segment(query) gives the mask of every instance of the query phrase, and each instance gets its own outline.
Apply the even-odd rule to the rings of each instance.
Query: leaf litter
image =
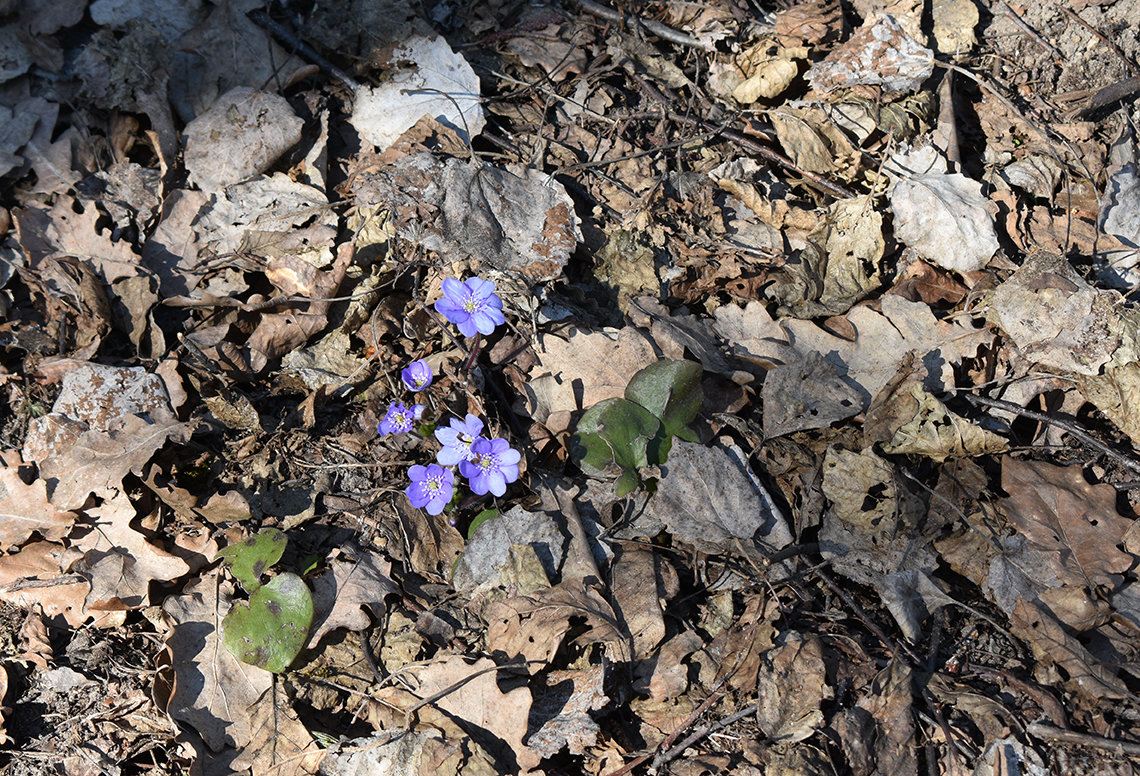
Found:
[[[890,2],[717,4],[438,5],[422,18],[405,4],[356,2],[16,3],[0,15],[0,387],[0,768],[5,773],[592,773],[1134,773],[1140,753],[1137,489],[1140,387],[1135,280],[1138,229],[1135,75],[1140,55],[1136,2],[1012,4]],[[472,415],[498,443],[523,454],[503,496],[463,489],[435,516],[408,503],[406,471],[439,453],[433,430]],[[434,309],[448,278],[493,281],[507,323],[485,339],[461,337]],[[376,433],[390,403],[408,400],[399,373],[415,360],[431,370],[413,434]]]

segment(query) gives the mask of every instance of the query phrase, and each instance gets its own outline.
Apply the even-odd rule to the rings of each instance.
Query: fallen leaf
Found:
[[[1010,616],[1010,631],[1029,645],[1040,666],[1055,666],[1064,671],[1068,678],[1065,685],[1069,690],[1082,696],[1086,702],[1098,708],[1107,700],[1120,700],[1134,697],[1123,682],[1109,668],[1102,664],[1073,636],[1069,634],[1043,604],[1020,599]]]
[[[831,505],[825,515],[819,534],[820,552],[838,572],[862,584],[873,585],[880,575],[910,569],[933,570],[937,561],[929,546],[929,541],[919,533],[918,526],[925,511],[921,499],[912,492],[896,468],[869,448],[857,453],[831,446],[825,455],[821,488]]]
[[[18,633],[19,640],[22,650],[21,657],[39,668],[46,671],[54,661],[54,653],[51,643],[43,608],[39,603],[31,605]],[[4,692],[0,689],[0,701],[2,701]]]
[[[189,565],[183,560],[148,541],[148,532],[133,527],[132,523],[138,516],[135,506],[122,491],[99,492],[103,504],[87,511],[96,529],[75,542],[74,546],[83,553],[82,559],[72,566],[72,571],[83,573],[91,580],[91,590],[85,603],[86,608],[96,610],[137,609],[151,602],[149,592],[151,582],[168,582],[178,579],[189,572]]]
[[[551,671],[541,676],[542,686],[532,688],[531,727],[539,727],[524,740],[526,744],[544,758],[550,758],[565,748],[570,754],[581,755],[597,744],[601,728],[589,713],[603,708],[611,702],[604,688],[605,668],[601,665],[592,665],[582,669],[562,671]]]
[[[62,621],[73,627],[78,627],[86,622],[88,615],[83,604],[90,589],[90,582],[77,575],[64,574],[61,568],[61,559],[67,551],[62,545],[43,541],[36,541],[23,546],[18,553],[0,556],[0,599],[20,608],[29,608],[37,604],[42,606],[46,616],[57,625]]]
[[[1132,522],[1116,511],[1117,490],[1109,484],[1090,485],[1086,480],[1081,466],[1059,467],[1044,463],[1004,457],[1002,461],[1002,488],[1010,496],[997,502],[999,509],[1034,549],[1045,554],[1050,560],[1050,568],[1062,584],[1092,587],[1099,585],[1116,586],[1135,560],[1133,556],[1117,549]]]
[[[762,484],[747,468],[746,458],[738,451],[675,440],[667,461],[661,468],[661,476],[656,494],[652,497],[638,523],[658,521],[669,529],[675,540],[685,542],[704,552],[741,553],[750,558],[755,552],[757,543],[769,553],[792,544],[793,538],[775,501]]]
[[[924,364],[912,354],[908,354],[901,363],[897,374],[871,402],[864,427],[864,437],[867,444],[878,444],[884,453],[920,455],[941,462],[949,458],[960,458],[1002,452],[1008,449],[1010,443],[1002,437],[973,423],[951,411],[922,385],[928,373]]]
[[[469,539],[452,575],[452,585],[461,593],[469,595],[481,586],[496,583],[501,577],[501,571],[509,562],[511,546],[527,545],[533,548],[537,558],[541,561],[545,580],[557,580],[565,553],[565,539],[559,528],[559,517],[554,513],[528,511],[517,505],[480,525]]]
[[[538,421],[548,425],[564,413],[562,429],[569,425],[569,413],[592,406],[605,399],[622,397],[630,377],[641,369],[658,360],[652,345],[643,333],[632,327],[588,331],[572,327],[562,335],[540,334],[535,350],[539,362],[531,369],[526,391],[529,412]]]
[[[915,728],[913,708],[913,678],[912,669],[896,656],[875,678],[868,688],[869,693],[858,701],[857,708],[868,711],[875,723],[874,750],[876,762],[876,773],[891,774],[908,774],[918,772],[918,763],[915,750]]]
[[[568,582],[525,596],[518,596],[490,603],[483,614],[488,624],[486,637],[488,650],[500,651],[511,659],[521,657],[527,661],[526,670],[531,671],[551,661],[567,635],[574,626],[571,619],[585,618],[586,629],[573,640],[580,645],[603,644],[612,660],[629,660],[628,635],[624,632],[608,602],[594,589],[577,580],[575,585]]]
[[[856,306],[842,320],[853,332],[853,339],[840,337],[810,321],[787,319],[777,322],[770,317],[762,304],[751,302],[743,309],[731,304],[717,308],[715,328],[742,359],[765,369],[774,365],[799,361],[804,353],[817,350],[836,367],[841,378],[850,378],[863,394],[863,410],[894,375],[902,358],[908,351],[915,350],[931,368],[924,387],[938,394],[954,384],[953,365],[975,354],[979,347],[992,341],[994,335],[987,330],[974,328],[968,320],[939,321],[927,305],[908,301],[891,293],[880,298],[881,313],[865,306]]]
[[[821,643],[818,637],[811,635],[805,636],[796,631],[788,631],[780,635],[778,646],[765,653],[758,677],[757,693],[758,699],[757,722],[767,738],[778,742],[793,743],[807,739],[823,724],[824,718],[820,703],[834,696],[827,683]]]
[[[165,711],[198,732],[212,752],[219,752],[225,747],[243,748],[253,739],[254,727],[249,712],[272,686],[272,673],[237,660],[221,642],[219,629],[222,618],[232,601],[232,587],[220,579],[216,568],[178,595],[165,598],[162,607],[170,629],[164,642],[170,656],[172,687]]]
[[[230,765],[235,773],[244,772],[248,767],[254,774],[271,774],[275,776],[313,776],[318,773],[321,763],[325,756],[325,750],[319,747],[289,702],[283,689],[273,686],[261,696],[247,712],[250,720],[251,738]]]
[[[442,36],[413,35],[403,41],[391,51],[388,65],[389,73],[384,83],[375,87],[361,86],[354,94],[353,111],[349,120],[364,140],[383,150],[395,143],[402,133],[416,124],[423,116],[429,116],[458,133],[467,142],[482,131],[485,121],[480,94],[480,79],[461,54],[454,51]]]
[[[777,366],[766,374],[762,389],[764,437],[770,439],[808,429],[826,428],[833,423],[858,414],[864,405],[861,393],[840,377],[836,366],[817,351],[809,351],[799,360]]]
[[[75,513],[54,506],[48,499],[46,482],[42,479],[35,479],[28,485],[20,475],[19,468],[22,462],[19,452],[6,451],[0,463],[0,550],[6,550],[24,543],[35,533],[47,541],[56,541],[67,535],[78,517]]]
[[[465,732],[476,740],[485,739],[488,750],[499,759],[511,765],[506,772],[525,774],[536,768],[542,759],[540,754],[524,744],[532,702],[531,691],[523,685],[505,692],[499,688],[497,665],[485,657],[472,662],[460,656],[449,656],[431,661],[428,665],[409,667],[404,672],[418,698],[434,698],[433,705],[459,721]],[[510,751],[502,751],[502,743],[506,744]],[[495,747],[491,742],[502,742]]]
[[[385,611],[385,596],[398,591],[390,577],[391,561],[382,554],[373,552],[354,558],[338,558],[332,561],[330,568],[312,581],[313,617],[308,643],[314,649],[325,634],[337,628],[344,628],[351,631],[362,631],[368,628],[375,618],[380,618]]]
[[[268,169],[276,159],[300,141],[304,122],[294,112],[287,101],[278,94],[262,92],[243,86],[229,90],[184,128],[184,164],[193,182],[204,192],[211,193],[232,184],[252,178]]]
[[[924,47],[903,29],[893,15],[879,14],[876,18],[871,18],[844,43],[837,46],[820,62],[813,65],[805,75],[815,89],[826,93],[837,89],[859,85],[878,85],[889,91],[905,93],[916,90],[933,72],[933,51]]]
[[[957,173],[927,173],[907,176],[892,187],[889,194],[896,238],[919,253],[924,258],[944,268],[963,273],[981,269],[999,249],[990,202],[981,194],[981,184]]]

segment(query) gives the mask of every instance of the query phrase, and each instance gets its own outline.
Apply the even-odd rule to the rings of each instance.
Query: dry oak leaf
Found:
[[[930,371],[923,385],[936,394],[954,384],[953,365],[975,354],[980,346],[993,341],[992,331],[975,328],[969,320],[938,320],[927,304],[909,301],[893,294],[885,294],[879,301],[881,312],[867,306],[856,306],[843,317],[828,322],[849,329],[851,337],[840,337],[810,321],[791,319],[773,320],[763,304],[752,302],[742,309],[734,305],[726,305],[716,310],[716,330],[732,347],[737,356],[766,370],[776,365],[797,362],[810,352],[819,352],[838,369],[840,377],[861,391],[864,410],[895,373],[904,355],[909,351],[916,350]]]
[[[120,491],[100,492],[104,504],[87,512],[95,521],[96,530],[77,541],[75,546],[85,553],[81,561],[71,569],[81,572],[91,580],[92,588],[85,605],[89,609],[102,610],[135,609],[151,603],[148,590],[152,581],[169,582],[189,573],[190,567],[185,561],[150,542],[143,531],[130,525],[138,516],[134,505],[126,495]]]
[[[1106,484],[1091,485],[1085,480],[1081,466],[1059,467],[1039,462],[1022,462],[1006,456],[1002,463],[1002,488],[1009,496],[998,503],[999,508],[1035,550],[1043,552],[1052,559],[1051,566],[1062,585],[1087,586],[1106,585],[1114,588],[1121,582],[1119,575],[1128,570],[1136,558],[1118,548],[1132,522],[1116,511],[1116,489]]]
[[[440,695],[433,705],[460,722],[465,729],[475,728],[473,737],[479,739],[477,731],[485,731],[489,736],[504,742],[513,750],[516,765],[509,772],[528,773],[537,767],[542,758],[538,752],[522,743],[527,733],[532,701],[530,689],[523,686],[504,692],[499,687],[497,665],[485,657],[470,663],[463,657],[454,655],[420,666],[407,668],[406,673],[416,695],[424,699]],[[487,750],[500,757],[507,753]]]
[[[218,570],[214,569],[179,596],[168,597],[163,603],[163,611],[170,627],[165,643],[169,654],[171,677],[171,691],[164,708],[170,716],[196,729],[210,750],[217,753],[227,746],[241,748],[247,745],[253,737],[255,728],[248,712],[272,686],[272,673],[240,661],[221,643],[219,626],[232,601],[232,584],[218,580]]]
[[[575,639],[580,644],[603,643],[613,661],[629,660],[629,642],[608,602],[594,589],[585,585],[581,580],[572,580],[527,596],[519,596],[491,603],[483,614],[488,623],[487,644],[490,651],[501,651],[509,657],[521,656],[528,661],[536,661],[543,666],[551,662],[563,640],[572,627],[571,618],[585,618],[588,629]]]
[[[790,743],[801,741],[811,736],[823,723],[824,717],[820,707],[823,700],[832,698],[833,693],[827,682],[821,642],[818,637],[809,634],[805,636],[795,631],[789,631],[781,635],[781,644],[765,654],[758,678],[758,722],[768,739]]]
[[[525,387],[530,413],[536,420],[545,424],[559,413],[571,413],[591,406],[604,399],[622,397],[631,376],[658,359],[653,345],[640,330],[628,326],[620,329],[607,328],[592,332],[573,327],[560,334],[540,334],[535,351],[539,362],[530,370],[530,379]],[[570,417],[566,414],[561,427],[566,428]]]
[[[17,451],[7,451],[2,455],[8,465],[0,465],[0,552],[22,544],[35,534],[51,542],[66,536],[78,517],[75,513],[57,507],[48,500],[46,485],[44,479],[37,479],[28,485],[19,475],[20,455]]]
[[[325,634],[336,628],[344,628],[354,631],[363,631],[372,623],[371,615],[379,618],[385,610],[385,596],[397,592],[397,588],[390,578],[391,561],[379,553],[367,553],[354,560],[343,558],[333,559],[329,569],[316,578],[312,585],[314,612],[308,643],[309,648],[314,648]]]
[[[52,620],[61,619],[73,628],[82,625],[87,619],[83,603],[90,589],[90,582],[77,575],[65,575],[61,569],[61,557],[67,551],[62,545],[43,541],[37,541],[25,545],[15,554],[0,555],[0,599],[14,606],[26,608],[38,603],[43,607],[45,615]]]

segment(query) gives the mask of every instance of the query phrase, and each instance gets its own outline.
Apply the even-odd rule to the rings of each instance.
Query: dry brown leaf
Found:
[[[219,571],[214,569],[179,595],[166,598],[162,606],[170,628],[165,644],[169,654],[172,689],[165,710],[175,719],[185,723],[197,731],[212,752],[219,752],[226,746],[240,748],[252,740],[255,728],[248,712],[272,686],[272,673],[240,661],[221,643],[219,626],[232,601],[232,584],[219,580]]]
[[[780,635],[780,644],[765,654],[758,678],[758,724],[769,740],[792,743],[809,738],[823,723],[822,702],[834,695],[827,683],[821,643],[818,637],[811,635],[805,636],[795,631],[788,631]]]
[[[78,508],[85,503],[90,493],[98,490],[119,488],[125,475],[131,472],[141,475],[143,468],[158,449],[171,439],[182,442],[189,438],[191,426],[180,422],[172,413],[164,418],[159,416],[152,420],[138,415],[126,415],[105,432],[85,430],[70,448],[41,462],[40,471],[45,480],[55,481],[51,495],[52,503],[64,508]]]
[[[918,764],[915,751],[915,730],[913,704],[912,671],[906,663],[896,657],[875,678],[869,687],[870,693],[858,702],[857,707],[870,713],[876,724],[877,734],[874,738],[874,749],[877,767],[875,773],[892,774],[909,774],[918,772]]]
[[[596,745],[600,729],[589,712],[603,708],[611,702],[604,689],[605,667],[599,664],[576,670],[552,671],[542,676],[543,686],[531,689],[534,697],[531,709],[531,727],[541,726],[526,739],[526,745],[534,749],[543,757],[551,757],[565,748],[572,754],[584,754],[587,749]]]
[[[867,306],[856,306],[844,318],[838,319],[853,331],[853,339],[839,337],[811,321],[791,319],[773,320],[761,303],[750,303],[743,309],[729,304],[716,310],[716,331],[731,345],[738,356],[765,369],[777,364],[797,362],[808,352],[817,351],[835,365],[841,377],[847,378],[863,392],[864,409],[896,372],[900,361],[908,351],[916,350],[924,360],[941,368],[932,370],[924,386],[937,394],[955,383],[952,365],[975,354],[979,347],[992,341],[994,335],[985,329],[975,329],[968,320],[939,321],[927,305],[908,301],[890,293],[880,299],[881,313]]]
[[[814,88],[826,92],[841,88],[863,85],[879,86],[888,91],[906,93],[914,90],[933,73],[933,52],[923,46],[903,29],[893,16],[883,14],[869,20],[844,43],[834,48],[823,61],[813,65],[806,75]]]
[[[61,559],[67,551],[62,545],[43,541],[36,541],[23,546],[17,554],[0,555],[0,599],[18,607],[25,608],[38,604],[42,605],[45,615],[58,624],[61,619],[74,628],[82,625],[87,619],[84,601],[90,589],[90,582],[77,575],[65,575],[61,569]]]
[[[581,645],[602,643],[613,660],[629,660],[628,640],[610,606],[596,590],[583,584],[582,580],[571,580],[528,596],[520,596],[490,603],[484,613],[488,626],[486,639],[489,650],[502,652],[510,658],[521,657],[536,664],[526,666],[531,672],[550,662],[572,626],[571,619],[585,618],[588,629],[574,640]]]
[[[12,742],[12,738],[8,734],[5,728],[5,716],[11,713],[11,708],[6,706],[0,705],[0,744],[7,744]],[[1,704],[8,690],[8,679],[7,670],[0,664],[0,702]]]
[[[1002,488],[1010,496],[998,502],[999,508],[1035,550],[1043,553],[1060,584],[1084,587],[1103,585],[1114,587],[1120,582],[1120,576],[1132,566],[1135,558],[1117,548],[1132,523],[1116,511],[1116,488],[1106,484],[1091,485],[1086,481],[1081,466],[1060,467],[1033,461],[1023,462],[1006,456],[1002,462]]]
[[[561,82],[570,74],[583,72],[587,64],[586,51],[573,41],[565,38],[575,35],[571,25],[550,25],[526,36],[510,38],[506,43],[506,48],[517,56],[526,67],[540,66],[554,83]]]
[[[264,693],[247,712],[250,719],[252,737],[230,765],[234,772],[241,772],[248,768],[255,774],[266,774],[270,776],[312,776],[317,773],[326,751],[319,747],[288,701],[283,689],[274,686]]]
[[[1043,604],[1020,599],[1010,616],[1010,629],[1013,634],[1028,643],[1039,663],[1038,672],[1045,666],[1056,666],[1067,674],[1068,680],[1065,684],[1069,690],[1078,694],[1094,707],[1099,707],[1108,699],[1120,700],[1134,697],[1120,679],[1092,655],[1074,636],[1070,635]],[[1047,677],[1042,676],[1043,683],[1049,683]]]
[[[138,516],[134,505],[123,492],[100,492],[103,504],[87,512],[94,520],[95,529],[73,545],[84,553],[83,558],[70,570],[80,572],[91,580],[92,588],[85,604],[86,608],[96,610],[136,609],[153,602],[149,598],[150,582],[171,582],[190,572],[189,565],[182,559],[160,548],[148,540],[147,532],[130,525]]]
[[[345,628],[352,631],[364,631],[373,621],[368,612],[379,619],[385,610],[385,596],[397,592],[397,588],[390,578],[391,561],[380,553],[367,553],[355,559],[338,558],[332,561],[329,569],[312,581],[312,589],[314,613],[308,642],[309,648],[314,648],[325,634],[336,628]]]
[[[1009,448],[1007,440],[973,423],[951,411],[922,385],[928,373],[924,364],[913,354],[907,354],[901,363],[897,374],[872,400],[864,427],[865,444],[879,443],[881,451],[892,454],[920,455],[941,462],[949,458],[961,458],[1003,452]]]
[[[47,670],[54,660],[54,656],[43,608],[39,603],[31,606],[19,630],[19,641],[23,650],[21,657],[43,670]],[[3,692],[0,692],[0,701],[3,697]]]
[[[478,740],[481,734],[506,743],[512,751],[515,765],[509,772],[528,773],[537,767],[542,758],[540,754],[523,743],[527,733],[532,702],[531,691],[525,685],[505,692],[499,688],[496,664],[485,657],[470,663],[462,656],[451,656],[432,661],[428,665],[407,668],[405,673],[419,699],[442,695],[432,705],[450,715],[464,727],[467,734]],[[511,759],[506,752],[500,752],[488,745],[488,750],[499,757]]]
[[[25,543],[34,533],[49,541],[59,540],[67,534],[78,517],[75,513],[58,508],[48,500],[46,484],[43,479],[34,479],[30,485],[25,483],[19,472],[22,461],[19,453],[15,451],[4,451],[4,461],[0,461],[0,551]]]
[[[604,329],[592,332],[572,327],[561,335],[540,334],[535,351],[539,361],[531,370],[526,390],[529,414],[555,431],[568,428],[570,413],[590,407],[602,400],[622,396],[631,376],[658,359],[652,344],[644,334],[635,328],[627,326],[621,329]]]
[[[1029,360],[1052,370],[1089,376],[1098,375],[1105,363],[1122,364],[1140,359],[1136,343],[1140,320],[1135,312],[1121,307],[1121,295],[1116,292],[1098,290],[1086,282],[1062,255],[1041,252],[1034,254],[1007,280],[994,290],[990,317],[1010,338]]]
[[[610,585],[613,595],[616,613],[625,624],[631,635],[634,659],[640,660],[648,656],[658,645],[665,636],[664,604],[667,599],[667,583],[663,575],[671,574],[674,582],[672,586],[676,592],[676,574],[659,554],[632,544],[618,544],[615,548],[615,556],[610,565]]]

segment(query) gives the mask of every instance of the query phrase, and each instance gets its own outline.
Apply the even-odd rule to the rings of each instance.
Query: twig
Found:
[[[247,14],[248,18],[257,25],[262,27],[281,43],[285,46],[302,55],[337,79],[354,93],[360,88],[360,84],[342,70],[326,60],[310,46],[273,20],[268,15],[263,9],[254,9]]]
[[[818,568],[814,571],[830,590],[839,597],[854,613],[894,655],[905,653],[915,667],[920,667],[924,664],[906,643],[894,641],[877,625],[854,599],[834,582],[822,568]]]
[[[658,754],[651,765],[651,769],[657,770],[683,754],[686,749],[703,738],[722,729],[744,718],[757,713],[759,706],[758,702],[749,705],[728,716],[709,724],[693,733],[675,746]]]
[[[657,753],[650,768],[658,768],[658,762],[667,756],[669,748],[682,732],[695,722],[710,706],[724,694],[723,685],[715,691],[694,711],[664,740],[657,746]],[[650,759],[651,754],[645,754],[628,763],[621,768],[608,774],[607,776],[623,776],[638,766]],[[692,736],[690,736],[677,749],[683,752]],[[751,714],[756,711],[757,705],[753,704]],[[670,757],[665,762],[674,758]]]
[[[1072,422],[1060,419],[1038,412],[1024,408],[1012,402],[984,397],[969,393],[963,393],[964,398],[973,403],[1005,410],[1058,427],[1125,467],[1140,474],[1140,464],[1101,442]]]
[[[1128,70],[1132,76],[1140,75],[1140,71],[1114,42],[1098,30],[1083,19],[1065,4],[1061,4],[1059,9],[1095,36],[1103,43],[1111,48]],[[1002,2],[1004,6],[1004,0],[998,0]]]
[[[1140,756],[1140,743],[1129,742],[1057,728],[1040,723],[1032,723],[1026,727],[1028,733],[1042,739],[1085,746],[1115,753],[1115,754],[1136,757]]]
[[[1005,12],[1014,22],[1040,45],[1047,50],[1054,59],[1062,59],[1064,56],[1029,25],[1007,4],[1006,0],[998,0],[998,2]]]
[[[591,0],[578,0],[578,5],[582,11],[606,20],[625,24],[629,26],[639,26],[651,33],[661,38],[680,45],[688,46],[711,52],[715,50],[713,46],[674,29],[662,23],[652,20],[644,19],[631,15],[624,15],[618,11]]]

